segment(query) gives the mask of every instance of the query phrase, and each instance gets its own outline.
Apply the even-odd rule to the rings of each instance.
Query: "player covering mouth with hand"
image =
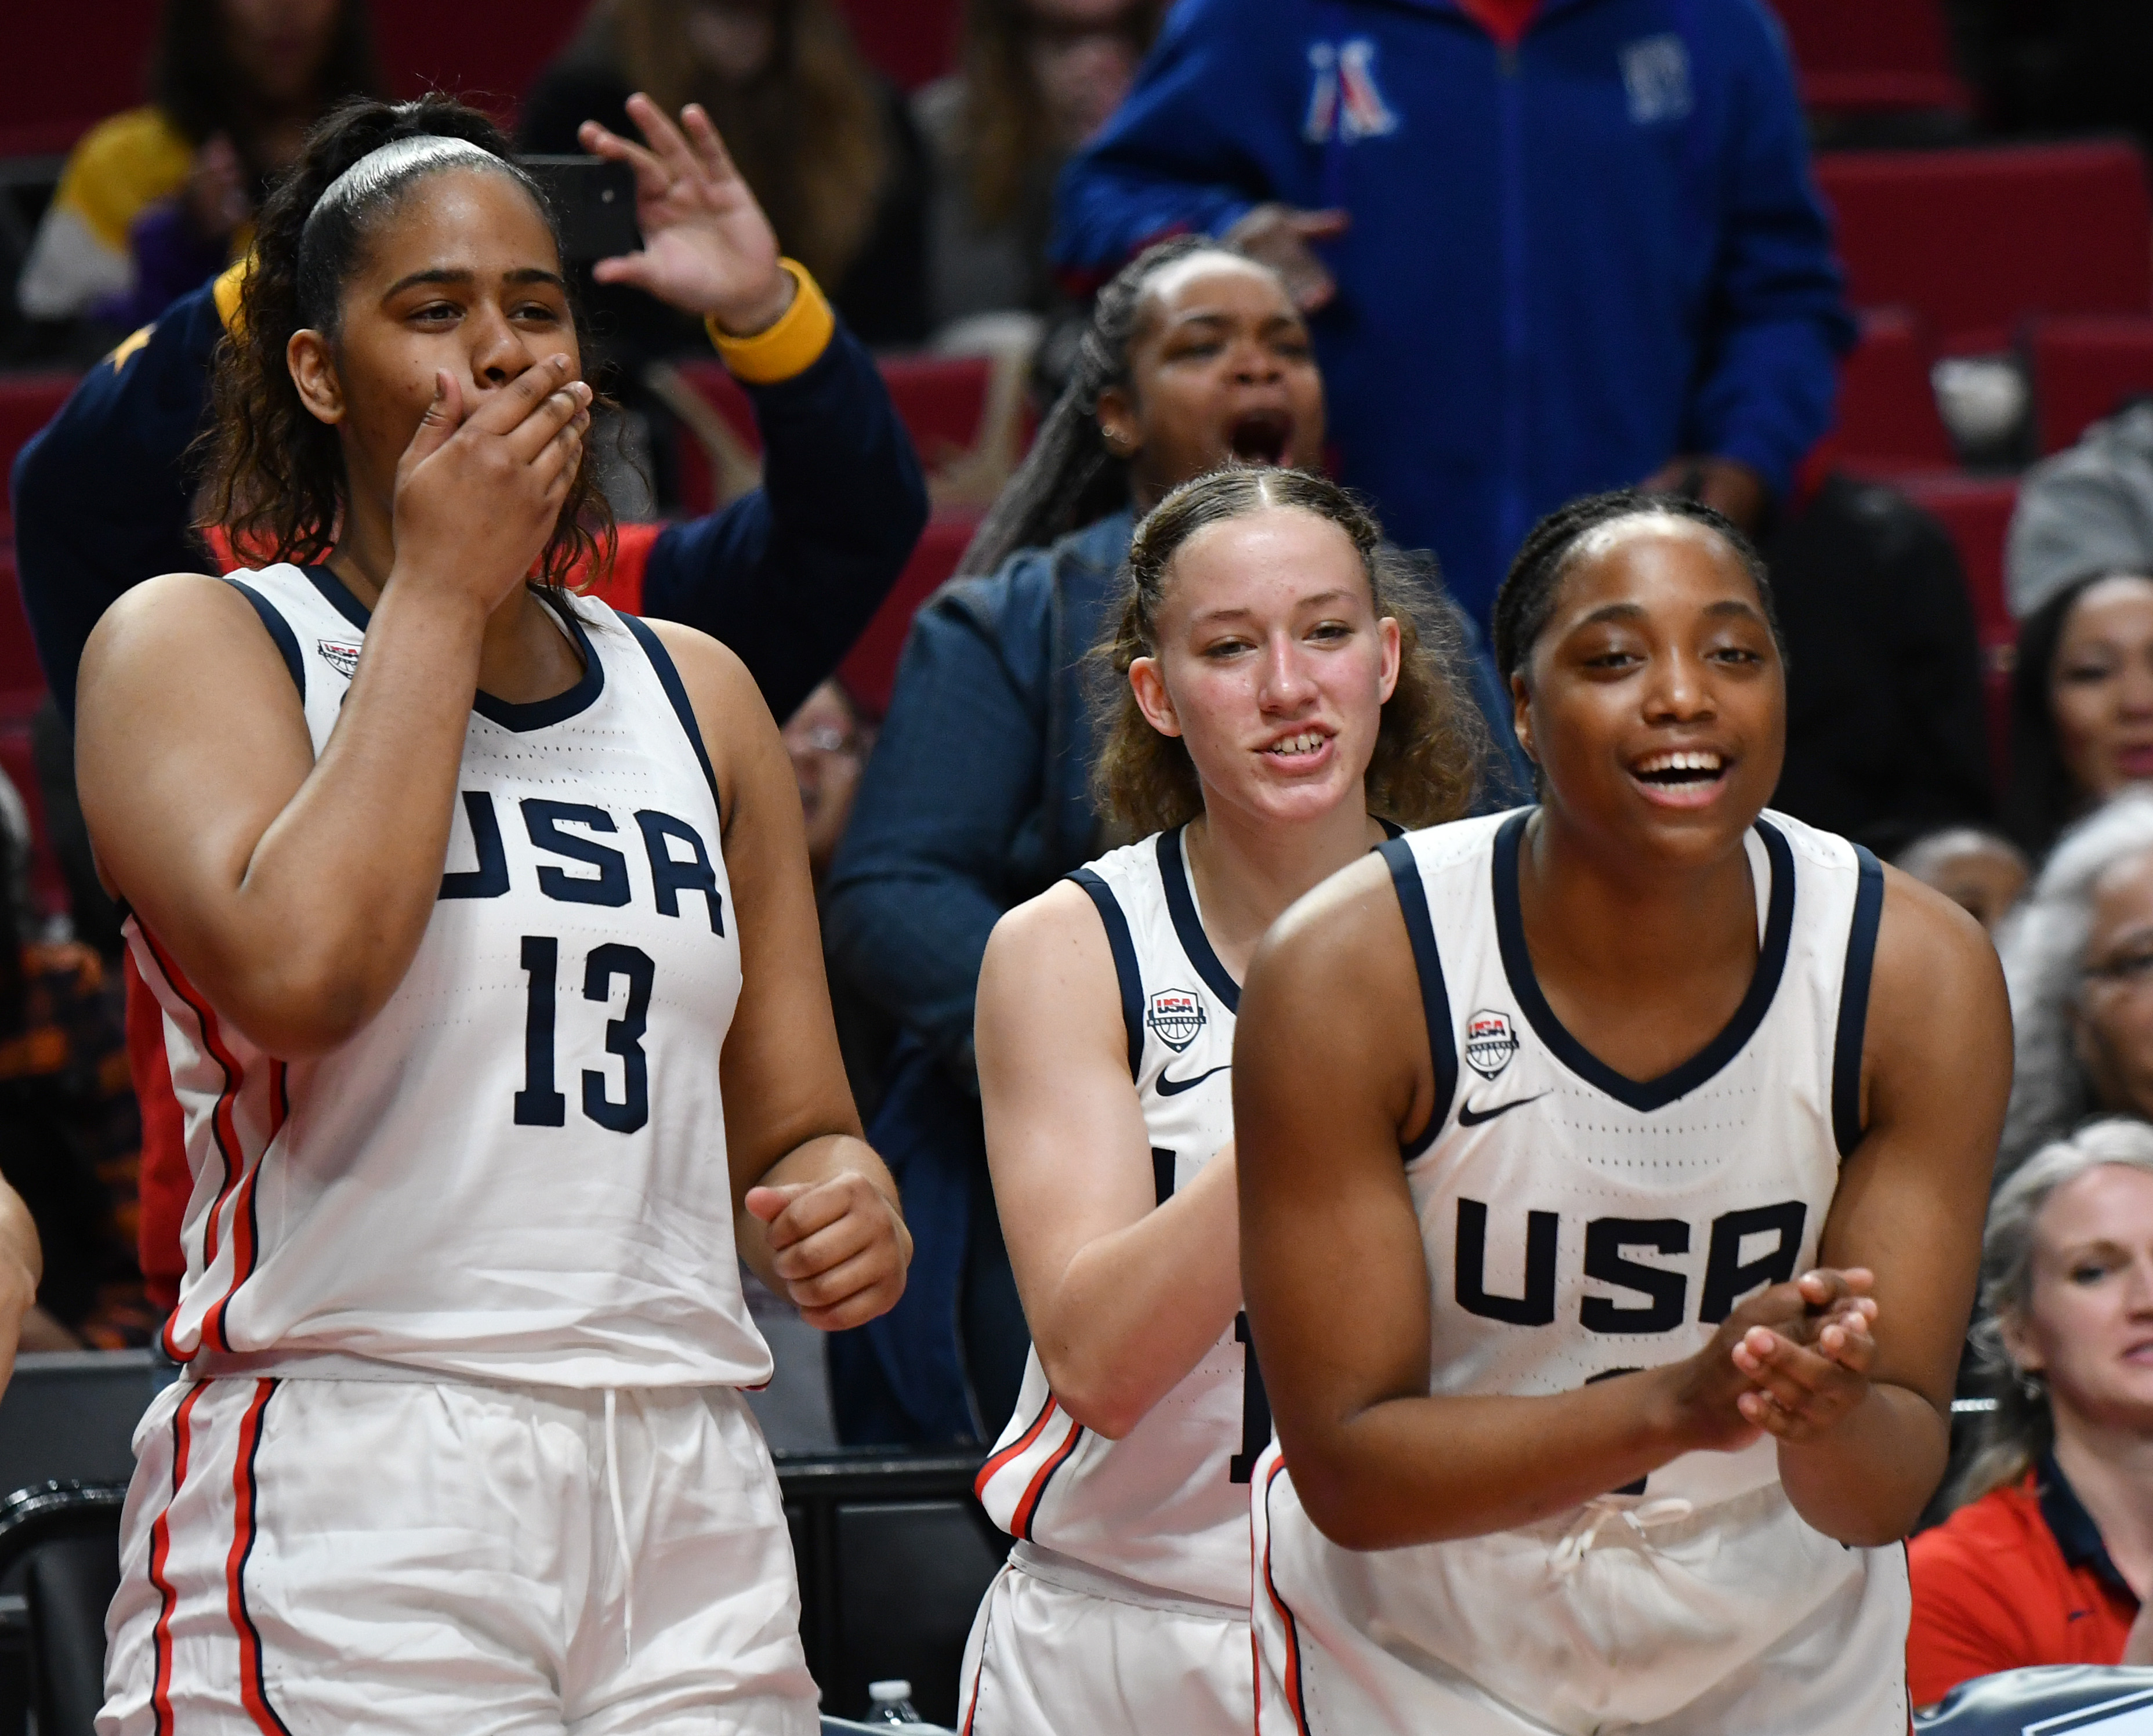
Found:
[[[1538,807],[1408,835],[1341,872],[1286,913],[1250,964],[1234,1058],[1244,1287],[1279,1429],[1252,1497],[1262,1736],[1540,1736],[1626,1729],[1676,1736],[1898,1736],[1906,1729],[1905,1535],[1940,1478],[2010,1058],[2009,1018],[1993,949],[1965,912],[1846,842],[1764,809],[1782,763],[1784,664],[1762,563],[1730,523],[1694,503],[1621,494],[1585,499],[1544,521],[1521,550],[1496,605],[1497,654],[1542,793]]]
[[[982,1604],[966,1652],[959,1703],[966,1736],[1071,1736],[1171,1730],[1183,1736],[1244,1736],[1254,1712],[1248,1622],[1250,1475],[1270,1427],[1241,1321],[1229,1082],[1240,975],[1264,929],[1292,899],[1407,823],[1431,824],[1465,812],[1484,741],[1474,704],[1453,670],[1456,635],[1354,499],[1324,480],[1295,471],[1233,469],[1176,487],[1137,527],[1104,660],[1110,672],[1097,787],[1102,802],[1143,841],[1108,853],[1001,919],[988,944],[975,1027],[987,1145],[1001,1218],[1034,1342],[1019,1403],[978,1484],[989,1513],[1019,1540]]]
[[[189,1367],[141,1425],[111,1628],[104,1732],[621,1730],[808,1736],[817,1726],[788,1536],[770,1458],[741,1394],[772,1367],[739,1291],[739,1256],[826,1328],[871,1319],[900,1292],[909,1245],[888,1175],[860,1137],[827,1004],[797,789],[779,732],[737,658],[692,629],[644,623],[562,589],[562,575],[610,543],[610,519],[583,462],[590,403],[550,214],[489,120],[446,99],[340,109],[264,209],[234,339],[221,355],[211,494],[232,543],[262,563],[228,580],[175,573],[133,588],[105,614],[82,659],[78,748],[83,807],[143,976],[160,1003],[195,1184],[184,1228],[188,1266],[166,1347]],[[637,168],[648,250],[618,267],[746,334],[809,305],[699,110],[679,130],[642,103],[648,149],[601,140]]]

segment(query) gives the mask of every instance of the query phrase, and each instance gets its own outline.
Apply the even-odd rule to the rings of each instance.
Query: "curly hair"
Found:
[[[1244,256],[1209,237],[1185,234],[1159,243],[1138,254],[1100,290],[1080,341],[1071,375],[1042,424],[1025,460],[1001,491],[960,559],[955,572],[961,577],[992,573],[1016,550],[1043,545],[1130,503],[1129,461],[1109,451],[1097,421],[1099,397],[1108,387],[1129,385],[1129,357],[1141,309],[1153,279],[1167,268],[1197,254],[1215,252],[1248,262]]]
[[[1788,656],[1765,562],[1751,541],[1733,522],[1712,507],[1685,496],[1652,494],[1625,489],[1580,497],[1548,514],[1529,532],[1506,576],[1494,603],[1494,649],[1498,670],[1505,684],[1525,662],[1553,614],[1561,579],[1579,543],[1592,532],[1626,518],[1654,516],[1682,519],[1703,526],[1718,534],[1736,554],[1754,585],[1764,618],[1784,665]]]
[[[263,206],[236,316],[215,351],[205,497],[208,522],[222,529],[234,549],[251,562],[314,563],[333,548],[348,486],[338,432],[309,413],[288,370],[286,349],[294,332],[313,328],[335,339],[343,291],[378,228],[431,173],[481,166],[512,180],[528,193],[558,242],[556,219],[540,190],[511,159],[509,141],[489,117],[448,98],[431,95],[398,105],[359,99],[337,108],[311,131],[299,160]],[[538,581],[554,590],[602,574],[613,557],[615,525],[592,466],[580,466],[537,568]],[[345,176],[384,146],[410,146],[369,165],[362,175]]]
[[[2153,793],[2125,791],[2061,838],[2024,900],[2004,925],[1998,938],[2014,1028],[2014,1072],[1996,1171],[1999,1181],[2010,1176],[2033,1153],[2065,1137],[2097,1106],[2076,1043],[2076,1011],[2084,983],[2094,888],[2110,869],[2128,860],[2153,855]]]
[[[1488,746],[1486,726],[1462,674],[1463,637],[1454,611],[1438,594],[1425,567],[1385,543],[1376,517],[1356,496],[1326,479],[1304,471],[1236,466],[1210,473],[1178,486],[1138,525],[1120,579],[1120,607],[1108,616],[1112,624],[1089,654],[1102,747],[1092,774],[1093,797],[1101,807],[1139,836],[1186,823],[1204,811],[1200,779],[1184,743],[1153,729],[1136,703],[1127,674],[1135,659],[1158,654],[1157,624],[1177,555],[1198,531],[1265,509],[1295,508],[1338,526],[1352,542],[1368,581],[1375,613],[1397,619],[1401,638],[1399,674],[1392,694],[1384,703],[1365,786],[1370,811],[1412,829],[1458,818],[1469,810]]]
[[[2069,1138],[2045,1145],[2013,1174],[1993,1200],[1983,1240],[1980,1311],[1968,1336],[1980,1382],[1993,1399],[1995,1408],[1977,1423],[1967,1465],[1953,1483],[1950,1504],[1956,1508],[2021,1478],[2051,1448],[2055,1428],[2047,1381],[2018,1368],[2005,1342],[2005,1324],[2024,1321],[2032,1306],[2034,1240],[2040,1215],[2057,1191],[2095,1168],[2113,1164],[2153,1173],[2153,1128],[2134,1117],[2117,1117],[2089,1123]]]

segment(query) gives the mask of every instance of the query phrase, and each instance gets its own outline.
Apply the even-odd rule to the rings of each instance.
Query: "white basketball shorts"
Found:
[[[960,1736],[1127,1736],[1163,1731],[1174,1736],[1248,1736],[1254,1725],[1253,1669],[1249,1625],[1243,1611],[1158,1592],[1021,1541],[985,1596],[967,1642],[960,1681]]]
[[[308,1736],[308,1733],[555,1733],[814,1736],[817,1698],[800,1645],[796,1571],[772,1464],[743,1399],[731,1389],[621,1389],[617,1393],[431,1382],[237,1377],[176,1383],[154,1403],[135,1435],[137,1464],[122,1525],[122,1582],[108,1619],[107,1693],[99,1736]]]
[[[1910,1601],[1903,1549],[1848,1549],[1805,1525],[1775,1482],[1708,1508],[1607,1499],[1537,1525],[1447,1543],[1356,1554],[1329,1543],[1305,1515],[1275,1443],[1255,1466],[1252,1506],[1256,1580],[1253,1619],[1261,1736],[1904,1736],[1909,1727],[1904,1662]]]

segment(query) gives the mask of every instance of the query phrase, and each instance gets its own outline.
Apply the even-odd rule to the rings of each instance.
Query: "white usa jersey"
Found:
[[[554,612],[585,662],[582,679],[565,694],[524,705],[477,696],[465,742],[439,899],[409,970],[379,1012],[336,1049],[288,1066],[264,1053],[188,984],[157,937],[130,919],[129,941],[158,1002],[194,1184],[181,1230],[187,1268],[165,1347],[206,1372],[268,1367],[591,1387],[755,1385],[772,1367],[740,1292],[718,1063],[741,983],[715,780],[677,671],[650,629],[592,599]],[[272,636],[299,690],[316,755],[326,746],[364,646],[369,613],[327,569],[281,565],[232,576]]]
[[[1017,1408],[976,1483],[989,1515],[1013,1535],[1170,1595],[1246,1608],[1249,1590],[1248,1494],[1254,1461],[1270,1438],[1270,1414],[1246,1341],[1245,1318],[1237,1318],[1194,1367],[1118,1442],[1081,1428],[1053,1397],[1036,1350],[1031,1352]],[[1093,899],[1107,932],[1122,997],[1130,1063],[1149,1138],[1158,1204],[1188,1184],[1232,1136],[1230,1066],[1239,990],[1204,934],[1179,827],[1110,853],[1071,876]]]
[[[1758,904],[1759,953],[1749,988],[1728,1024],[1694,1056],[1657,1080],[1635,1082],[1593,1056],[1558,1021],[1538,985],[1520,915],[1518,864],[1531,810],[1417,832],[1383,845],[1416,961],[1437,1081],[1431,1123],[1403,1155],[1430,1285],[1432,1392],[1544,1396],[1696,1355],[1743,1298],[1813,1267],[1844,1159],[1860,1140],[1860,1066],[1884,878],[1874,857],[1845,840],[1768,812],[1744,840]],[[1634,1483],[1532,1527],[1415,1547],[1356,1554],[1327,1543],[1300,1509],[1287,1465],[1267,1458],[1255,1528],[1261,1555],[1257,1640],[1277,1730],[1423,1728],[1479,1731],[1458,1684],[1520,1713],[1535,1729],[1903,1731],[1904,1550],[1847,1548],[1805,1525],[1779,1488],[1775,1443],[1768,1436],[1740,1452],[1685,1453]],[[1375,1650],[1417,1663],[1371,1665]]]

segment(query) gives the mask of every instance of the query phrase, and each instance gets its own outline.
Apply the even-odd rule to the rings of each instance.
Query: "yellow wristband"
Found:
[[[824,353],[834,332],[834,315],[821,289],[804,267],[787,257],[779,263],[794,279],[797,292],[788,309],[770,328],[751,336],[738,337],[725,332],[713,318],[706,318],[705,328],[723,363],[735,377],[748,384],[768,384],[790,379],[805,371]]]
[[[236,334],[244,277],[252,259],[251,253],[227,268],[213,282],[212,294],[221,323],[227,332]]]

